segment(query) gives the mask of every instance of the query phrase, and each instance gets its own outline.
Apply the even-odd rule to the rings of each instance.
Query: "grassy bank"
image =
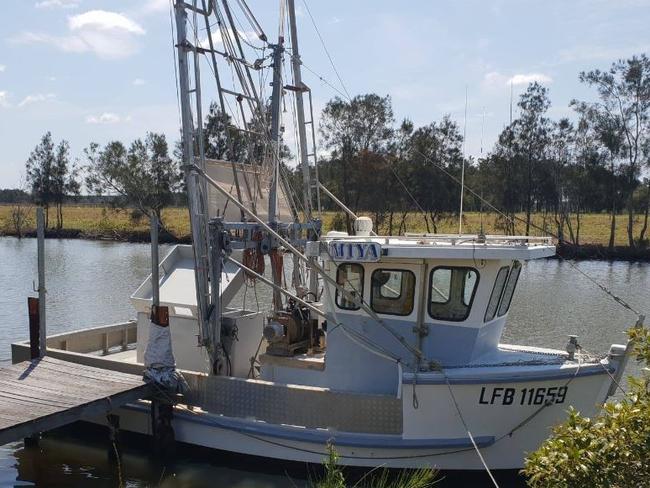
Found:
[[[70,205],[63,208],[64,226],[58,233],[53,231],[48,235],[61,237],[133,241],[147,241],[149,236],[148,220],[133,218],[131,212],[98,206],[78,206]],[[606,249],[609,240],[610,216],[605,214],[586,214],[581,217],[580,238],[580,247],[566,246],[562,248],[566,255],[584,258],[597,258],[650,259],[650,253],[646,250],[636,250],[632,252],[627,246],[627,238],[626,229],[627,217],[622,215],[617,216],[616,248],[613,255]],[[187,210],[183,208],[168,208],[163,211],[163,222],[169,234],[161,238],[164,242],[189,242],[190,234]],[[465,214],[463,232],[476,233],[481,229],[481,222],[486,233],[502,234],[503,230],[495,214],[471,212]],[[0,234],[9,235],[16,235],[11,216],[12,205],[0,205]],[[413,212],[405,216],[405,229],[410,232],[426,232],[426,225],[421,214]],[[325,231],[341,226],[344,221],[339,213],[327,212],[323,216],[323,223]],[[452,217],[441,220],[437,225],[437,231],[441,233],[453,233],[458,231],[458,220]],[[538,214],[533,216],[534,225],[547,228],[553,232],[557,231],[551,218]],[[23,232],[29,236],[35,232],[35,210],[32,206],[29,210]],[[397,232],[402,220],[401,215],[395,214],[393,218],[393,232]],[[389,221],[386,217],[379,225],[379,232],[389,232]],[[635,225],[635,235],[642,226],[642,217],[638,216]],[[523,223],[515,228],[518,233],[524,233]],[[565,228],[565,237],[569,240],[569,232]],[[533,230],[533,234],[542,235],[539,231]],[[576,226],[575,219],[572,224],[575,232]]]

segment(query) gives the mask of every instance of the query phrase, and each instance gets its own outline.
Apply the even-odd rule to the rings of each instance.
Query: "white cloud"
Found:
[[[134,86],[141,86],[146,84],[146,82],[145,80],[140,78],[137,78],[133,80],[132,83]]]
[[[527,73],[523,74],[517,74],[508,79],[507,84],[511,84],[514,86],[523,85],[527,85],[534,82],[545,83],[552,83],[553,79],[549,76],[541,73]]]
[[[75,8],[79,6],[81,0],[41,0],[43,1],[38,1],[35,5],[36,8],[43,9],[50,9],[57,8],[70,9]]]
[[[506,83],[507,78],[499,72],[493,71],[485,74],[482,81],[482,85],[487,88],[500,86]]]
[[[65,52],[83,53],[90,52],[103,59],[117,59],[127,57],[137,51],[136,36],[143,36],[146,32],[139,24],[122,14],[101,10],[93,10],[81,14],[69,17],[68,22],[69,35],[61,36],[56,36],[44,33],[24,32],[10,40],[16,43],[25,44],[49,44]]]
[[[524,73],[516,74],[510,77],[496,71],[492,71],[485,74],[482,81],[482,86],[489,89],[494,88],[501,88],[504,86],[510,86],[511,84],[514,86],[527,85],[533,82],[546,83],[552,83],[553,79],[549,76],[541,73]]]
[[[50,93],[46,94],[39,93],[26,96],[17,106],[21,108],[31,104],[43,102],[54,99],[56,98],[56,94]]]
[[[0,64],[0,73],[3,72],[7,71],[6,70],[6,65]]]
[[[86,117],[86,123],[91,124],[113,124],[118,123],[123,119],[119,115],[109,112],[104,112],[98,116],[90,115]]]
[[[5,107],[3,108],[9,107],[8,94],[8,92],[6,91],[0,91],[0,107]]]
[[[147,0],[142,9],[143,13],[152,13],[159,12],[168,11],[170,7],[170,0]]]
[[[101,10],[93,10],[69,18],[68,23],[71,31],[77,31],[89,28],[93,30],[102,31],[109,31],[116,30],[141,35],[145,33],[144,29],[138,24],[124,15],[119,13]]]

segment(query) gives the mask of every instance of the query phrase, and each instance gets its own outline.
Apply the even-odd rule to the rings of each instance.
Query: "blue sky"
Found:
[[[572,115],[567,103],[573,98],[592,99],[595,93],[578,83],[578,71],[596,68],[606,69],[615,59],[650,51],[650,0],[503,1],[499,0],[402,0],[306,0],[349,93],[354,94],[373,92],[391,95],[397,118],[409,117],[417,124],[426,124],[448,113],[462,125],[466,90],[468,94],[467,153],[478,157],[483,139],[484,152],[490,149],[509,116],[510,82],[516,95],[533,79],[548,85],[553,105],[549,114],[555,118]],[[172,140],[178,139],[178,116],[170,31],[169,0],[23,0],[3,3],[0,28],[0,188],[18,186],[28,154],[46,130],[71,142],[73,156],[79,157],[90,141],[104,143],[115,138],[128,142],[150,131],[164,132]],[[296,0],[302,57],[305,64],[341,89],[305,10],[303,0]],[[277,31],[278,0],[248,0],[264,29],[273,37]],[[337,93],[306,71],[305,82],[312,87],[317,110]]]

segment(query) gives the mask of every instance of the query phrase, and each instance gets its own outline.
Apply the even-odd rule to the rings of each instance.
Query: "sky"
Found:
[[[554,119],[571,115],[570,99],[594,100],[594,91],[578,82],[579,71],[608,68],[614,60],[650,51],[650,0],[510,0],[296,0],[301,55],[305,65],[304,82],[311,87],[317,113],[339,91],[353,95],[373,92],[391,96],[396,119],[410,118],[416,125],[424,125],[450,114],[466,132],[466,154],[478,157],[490,150],[509,117],[511,86],[516,99],[530,81],[540,81],[549,88],[552,105],[549,114]],[[117,139],[127,143],[151,131],[164,133],[171,142],[179,139],[179,120],[171,33],[169,0],[24,0],[3,2],[0,29],[0,189],[20,186],[27,156],[46,131],[51,131],[55,140],[68,139],[73,157],[82,160],[83,150],[91,141],[102,144]],[[278,0],[248,0],[249,5],[272,41],[277,36]],[[311,13],[344,85],[339,82],[307,12]],[[213,84],[204,85],[205,101],[216,97]]]

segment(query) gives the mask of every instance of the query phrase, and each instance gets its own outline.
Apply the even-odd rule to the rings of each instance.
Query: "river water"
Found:
[[[277,465],[268,467],[251,466],[240,458],[217,458],[206,451],[181,448],[172,473],[148,461],[147,447],[134,440],[126,446],[120,473],[107,463],[106,443],[102,435],[91,434],[72,427],[42,440],[39,448],[25,448],[21,442],[0,447],[0,486],[117,486],[121,478],[125,486],[208,486],[269,488],[304,485],[305,473],[295,473]],[[610,344],[625,342],[625,329],[635,323],[635,316],[621,307],[567,263],[559,260],[541,260],[528,263],[524,268],[511,310],[503,342],[560,348],[566,344],[568,334],[577,334],[584,349],[595,353],[606,352]],[[150,272],[149,245],[79,240],[53,240],[46,241],[47,323],[50,334],[96,325],[119,322],[135,317],[128,298]],[[33,282],[36,278],[36,240],[30,239],[0,238],[0,360],[10,360],[10,343],[28,337],[26,296],[33,295]],[[639,309],[644,309],[650,301],[650,264],[642,263],[584,261],[576,264],[579,268]],[[161,256],[170,248],[161,245]],[[639,371],[633,364],[629,373]]]

